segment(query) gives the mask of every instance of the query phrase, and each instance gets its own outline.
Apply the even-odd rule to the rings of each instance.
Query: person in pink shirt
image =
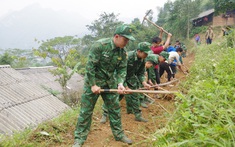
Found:
[[[152,50],[154,54],[158,54],[158,55],[163,51],[169,46],[172,35],[171,33],[168,33],[166,42],[162,46],[162,38],[163,32],[163,28],[161,28],[160,31],[160,33],[158,37],[154,37],[152,40],[152,44],[151,49]],[[168,77],[169,77],[171,77],[171,72],[169,65],[165,62],[160,62],[162,63],[158,64],[162,67],[164,67],[168,74]],[[158,85],[160,83],[160,79],[161,75],[159,73],[159,66],[157,65],[156,64],[155,69],[156,81]],[[161,66],[160,64],[164,64]],[[169,81],[170,79],[168,78],[168,80]]]

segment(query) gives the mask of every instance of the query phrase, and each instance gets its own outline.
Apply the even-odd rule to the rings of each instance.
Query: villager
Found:
[[[197,45],[200,45],[201,44],[200,35],[199,34],[195,34],[195,41]]]
[[[184,72],[182,68],[181,65],[182,67],[182,62],[180,61],[180,57],[183,51],[183,49],[181,48],[177,48],[175,53],[174,51],[170,52],[169,51],[169,56],[168,63],[169,63],[173,74],[172,75],[173,78],[175,78],[176,70],[176,66],[178,66],[178,67],[184,74],[188,74],[187,73],[185,70]]]
[[[152,43],[151,50],[152,50],[154,54],[158,54],[158,55],[165,49],[169,46],[171,37],[172,37],[172,34],[168,33],[167,39],[165,43],[163,44],[165,45],[161,45],[162,40],[163,28],[161,28],[160,31],[159,37],[155,37],[152,39]],[[157,64],[155,67],[155,68],[156,81],[159,85],[160,81],[159,68]],[[167,73],[170,74],[172,73]]]
[[[180,56],[185,57],[186,57],[187,52],[187,48],[185,44],[184,43],[179,41],[180,40],[176,40],[175,46],[174,47],[175,49],[180,48],[184,49],[183,50],[182,55]]]
[[[110,122],[110,126],[115,139],[115,140],[123,142],[128,144],[132,144],[132,140],[127,137],[124,133],[122,128],[121,119],[119,100],[119,95],[116,93],[100,93],[100,88],[118,88],[118,94],[124,94],[124,90],[126,89],[123,85],[124,79],[125,81],[127,62],[127,56],[126,52],[124,48],[127,44],[129,40],[136,40],[131,34],[133,30],[127,25],[123,24],[123,25],[117,27],[114,34],[113,38],[107,38],[101,39],[94,43],[89,53],[89,57],[88,62],[86,66],[86,73],[83,92],[81,100],[81,105],[80,112],[77,123],[75,131],[75,140],[74,147],[77,147],[83,145],[88,135],[91,126],[93,110],[97,101],[98,97],[101,95],[105,105],[107,106]]]
[[[205,36],[206,42],[207,44],[211,44],[214,37],[214,34],[211,26],[209,26],[207,31],[206,32]]]

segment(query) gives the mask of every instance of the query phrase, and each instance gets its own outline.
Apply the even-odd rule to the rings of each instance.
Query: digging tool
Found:
[[[142,93],[157,94],[170,94],[179,93],[176,91],[160,91],[146,90],[126,90],[123,92],[134,93]],[[118,89],[100,89],[100,92],[118,92]]]
[[[178,81],[178,79],[174,79],[174,80],[164,83],[152,86],[149,88],[161,87],[171,84]],[[138,90],[143,90],[147,88],[141,88]],[[162,90],[164,89],[158,88]]]
[[[189,70],[187,66],[183,64],[183,67],[187,70],[185,70],[188,74],[189,72]]]
[[[147,12],[143,19],[142,23],[143,25],[144,20],[146,20],[150,23],[155,26],[159,29],[162,29],[164,33],[165,31],[166,34],[170,34],[168,32],[161,27],[159,26],[155,23],[148,19],[147,17],[150,13],[152,10],[151,9],[148,11]]]

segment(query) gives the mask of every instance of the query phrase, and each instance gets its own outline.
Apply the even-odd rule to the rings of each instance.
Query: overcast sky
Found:
[[[94,20],[99,18],[99,15],[103,12],[119,14],[119,18],[123,18],[128,17],[134,18],[138,17],[141,21],[143,18],[147,10],[152,9],[154,13],[154,15],[157,14],[156,7],[161,7],[168,1],[166,0],[0,0],[0,17],[2,17],[8,13],[17,10],[19,10],[32,4],[37,3],[41,5],[42,7],[47,8],[51,8],[55,10],[65,10],[74,12],[78,13],[83,16],[90,20]]]

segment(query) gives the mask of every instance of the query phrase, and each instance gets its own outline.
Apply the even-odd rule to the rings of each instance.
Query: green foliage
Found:
[[[43,85],[41,85],[43,89],[47,90],[48,92],[54,96],[58,96],[57,95],[61,94],[59,91],[55,90],[52,89]]]
[[[53,39],[51,39],[47,41],[41,41],[43,42],[39,48],[34,50],[35,55],[39,56],[43,58],[48,58],[52,60],[53,65],[57,67],[56,69],[50,71],[53,75],[59,77],[55,80],[59,81],[60,84],[64,90],[66,90],[67,82],[77,70],[81,63],[79,59],[81,58],[81,55],[79,51],[81,47],[81,39],[71,36],[66,36],[64,37],[57,37]],[[82,62],[83,66],[86,63]],[[69,69],[73,69],[72,71]],[[82,58],[84,61],[83,57]]]
[[[10,55],[8,54],[10,53],[5,52],[0,58],[0,64],[3,65],[11,65],[13,63],[14,59],[15,58]]]
[[[189,37],[191,38],[195,36],[195,34],[201,33],[205,33],[208,27],[206,26],[202,26],[200,27],[196,27],[192,28],[190,32],[190,36]]]
[[[187,147],[202,146],[208,147],[209,146],[233,146],[235,143],[235,119],[234,121],[235,115],[235,93],[234,95],[235,87],[235,67],[234,69],[235,62],[234,58],[235,48],[226,47],[226,39],[220,43],[216,43],[198,48],[197,50],[194,64],[190,70],[190,76],[185,83],[181,84],[181,88],[186,90],[187,94],[177,96],[178,100],[176,104],[178,107],[176,112],[166,128],[164,128],[165,131],[160,130],[156,132],[156,137],[159,139],[153,144],[160,146],[183,146]]]
[[[0,64],[8,64],[12,66],[10,67],[17,68],[21,68],[26,67],[39,65],[44,64],[39,62],[33,55],[33,51],[31,50],[12,49],[8,49],[8,50],[3,51],[4,53],[0,58]]]
[[[215,6],[215,11],[217,14],[226,12],[227,11],[235,10],[235,0],[214,0]]]
[[[235,29],[231,29],[229,30],[228,31],[228,35],[225,36],[226,40],[226,46],[231,47],[235,47]]]
[[[94,21],[91,25],[87,25],[88,30],[90,30],[93,36],[97,39],[104,38],[108,38],[113,36],[117,25],[124,23],[120,21],[119,21],[117,17],[119,16],[112,13],[108,14],[104,12],[105,13],[100,14],[100,15],[99,19]]]

